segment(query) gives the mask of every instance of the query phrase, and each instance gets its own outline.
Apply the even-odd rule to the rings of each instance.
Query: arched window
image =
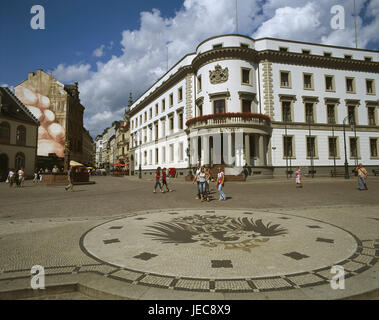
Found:
[[[26,129],[23,125],[17,127],[16,136],[16,144],[18,145],[22,145],[22,146],[26,145]]]
[[[9,144],[10,142],[10,126],[8,122],[1,122],[0,125],[0,143]]]
[[[16,154],[15,159],[15,169],[18,170],[21,168],[25,168],[25,155],[22,153],[20,152]]]

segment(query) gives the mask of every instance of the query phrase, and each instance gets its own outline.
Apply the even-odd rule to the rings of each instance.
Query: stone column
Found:
[[[244,165],[243,156],[243,136],[242,132],[241,135],[236,135],[235,148],[236,163],[235,166],[237,167],[241,167]]]
[[[268,142],[267,153],[267,164],[268,166],[272,166],[272,145],[271,140],[269,136],[266,136],[266,141]]]
[[[250,166],[251,165],[250,158],[250,134],[246,134],[244,135],[245,145],[244,151],[245,159],[245,163]]]
[[[202,155],[203,165],[209,165],[209,137],[208,135],[204,135],[203,137],[202,135]]]
[[[218,133],[213,135],[213,161],[215,165],[220,164],[221,164],[221,137],[220,133]]]
[[[259,166],[265,166],[265,154],[264,141],[264,137],[263,135],[259,135],[258,139],[259,151]]]
[[[198,163],[198,137],[196,136],[190,138],[190,150],[191,164],[192,166],[196,166]]]
[[[228,146],[227,153],[227,163],[228,165],[232,165],[233,161],[232,152],[233,145],[232,147],[233,140],[232,142],[232,133],[228,132],[230,133],[227,133],[227,142]]]

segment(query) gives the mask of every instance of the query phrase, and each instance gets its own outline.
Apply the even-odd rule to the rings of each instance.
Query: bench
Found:
[[[377,176],[379,174],[379,170],[373,169],[372,171],[375,176]]]

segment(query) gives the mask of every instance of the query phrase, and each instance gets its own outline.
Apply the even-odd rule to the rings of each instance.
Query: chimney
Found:
[[[28,75],[28,80],[30,80],[33,76],[34,78],[35,73],[34,75],[34,72],[29,72]]]

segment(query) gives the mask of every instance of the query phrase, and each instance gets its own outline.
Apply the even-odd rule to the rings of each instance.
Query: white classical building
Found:
[[[199,45],[195,53],[188,54],[174,66],[130,107],[131,131],[131,170],[136,174],[140,166],[145,175],[158,167],[175,168],[182,174],[187,174],[188,168],[200,163],[204,165],[224,165],[227,175],[240,175],[243,166],[248,165],[250,174],[256,177],[282,176],[292,172],[298,166],[317,176],[330,174],[333,169],[342,170],[345,162],[345,140],[347,161],[351,170],[359,161],[371,169],[379,169],[379,124],[378,112],[379,102],[376,86],[379,81],[379,51],[349,48],[267,38],[255,40],[243,35],[224,35],[206,40]]]

